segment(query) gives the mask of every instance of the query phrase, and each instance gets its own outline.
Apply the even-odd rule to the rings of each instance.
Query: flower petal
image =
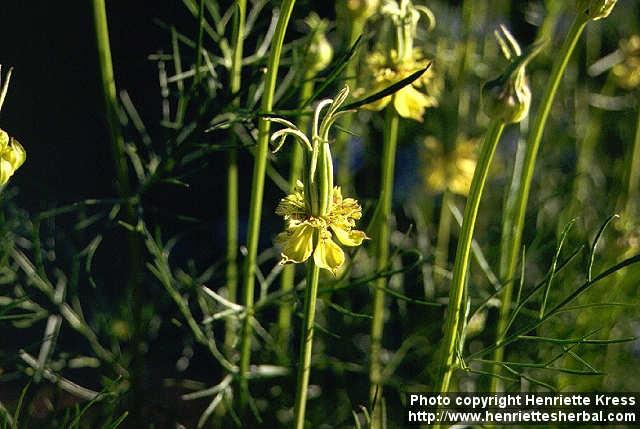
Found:
[[[15,139],[11,138],[9,147],[7,152],[5,155],[6,159],[10,162],[12,166],[14,171],[18,169],[26,160],[26,152],[20,143]]]
[[[295,192],[287,196],[280,201],[275,211],[279,215],[285,217],[285,219],[289,219],[300,220],[305,217],[306,214],[304,198],[301,192]]]
[[[409,84],[394,94],[394,106],[400,116],[422,122],[424,113],[426,108],[434,105],[433,100],[428,96],[422,93]]]
[[[342,250],[331,238],[331,234],[326,230],[321,233],[321,238],[314,252],[314,263],[320,268],[329,270],[335,275],[337,271],[343,264],[345,260],[344,252]]]
[[[281,264],[292,263],[300,263],[306,261],[310,256],[313,250],[313,242],[314,228],[307,223],[303,222],[294,226],[290,226],[288,230],[280,234],[276,237],[276,241],[283,247]]]
[[[0,159],[0,186],[6,184],[11,176],[13,175],[14,170],[10,162],[4,159]]]
[[[331,227],[332,231],[335,233],[336,237],[340,243],[346,246],[353,247],[361,245],[363,241],[368,238],[363,231],[355,230],[348,230],[341,228],[337,225],[332,224]]]

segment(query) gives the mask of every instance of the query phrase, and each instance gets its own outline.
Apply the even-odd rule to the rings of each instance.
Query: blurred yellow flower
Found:
[[[356,221],[360,219],[362,214],[360,205],[355,199],[342,197],[340,187],[333,187],[331,203],[326,216],[313,216],[308,213],[305,203],[302,183],[298,183],[299,190],[282,199],[276,209],[276,214],[283,216],[287,224],[286,231],[279,234],[276,238],[276,242],[282,246],[282,257],[281,264],[305,262],[313,253],[314,263],[320,268],[331,271],[334,275],[344,263],[345,259],[344,252],[337,243],[332,240],[334,236],[341,245],[353,247],[361,245],[364,239],[368,238],[364,232],[354,229]]]
[[[345,7],[349,14],[350,18],[354,20],[357,19],[367,18],[377,11],[381,0],[343,0],[344,4],[342,1],[337,2],[339,6]]]
[[[640,35],[633,35],[628,39],[620,41],[620,52],[624,55],[624,60],[620,63],[615,65],[612,70],[613,75],[618,85],[623,88],[629,90],[636,88],[640,85]]]
[[[443,192],[447,189],[453,193],[464,196],[468,195],[477,162],[477,156],[476,149],[478,145],[478,141],[474,139],[459,138],[453,150],[446,152],[441,142],[435,138],[430,136],[425,139],[424,144],[423,159],[426,166],[425,173],[425,184],[429,192]]]
[[[26,152],[20,143],[15,139],[7,134],[4,130],[0,129],[0,186],[5,185],[18,168],[26,161]]]
[[[425,109],[431,107],[435,107],[439,104],[437,99],[441,86],[431,68],[411,84],[404,87],[392,95],[388,96],[369,104],[363,107],[373,110],[381,110],[392,101],[395,109],[400,116],[422,122]],[[417,71],[426,68],[430,61],[424,58],[421,50],[416,48],[412,52],[411,58],[403,60],[399,59],[395,50],[390,51],[390,57],[380,52],[375,52],[368,56],[366,63],[367,71],[371,76],[370,93],[376,93],[405,78]]]

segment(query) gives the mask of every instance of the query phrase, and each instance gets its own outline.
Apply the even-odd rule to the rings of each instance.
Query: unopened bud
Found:
[[[327,22],[313,12],[305,21],[310,30],[311,38],[305,57],[304,62],[306,69],[312,72],[317,72],[322,70],[330,64],[333,58],[333,48],[326,37]]]
[[[510,62],[506,71],[499,77],[486,83],[482,89],[482,103],[485,113],[493,119],[501,120],[507,123],[517,123],[527,116],[531,103],[531,91],[529,87],[525,69],[526,65],[539,51],[542,45],[538,44],[530,47],[526,52],[522,53],[517,41],[505,27],[501,26],[499,31],[494,32],[504,55]]]
[[[483,109],[488,116],[495,119],[499,119],[507,123],[515,123],[520,121],[527,116],[531,102],[531,92],[526,80],[526,75],[520,79],[500,78],[487,82],[482,89],[482,97]]]

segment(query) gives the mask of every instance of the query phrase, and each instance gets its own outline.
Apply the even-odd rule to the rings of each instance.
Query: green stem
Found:
[[[195,71],[195,76],[194,83],[197,84],[200,82],[200,69],[202,58],[201,54],[203,41],[204,17],[204,6],[205,0],[200,0],[199,5],[197,21],[198,19],[198,29],[196,45]]]
[[[252,189],[249,212],[247,251],[243,269],[243,301],[245,308],[245,316],[242,329],[240,366],[239,371],[241,388],[240,395],[242,404],[246,403],[248,391],[248,383],[247,376],[249,368],[251,353],[251,342],[252,330],[251,321],[254,311],[254,296],[256,261],[258,246],[266,167],[269,145],[270,123],[266,118],[260,117],[258,128],[258,136],[252,180]],[[268,60],[267,71],[261,105],[261,112],[268,112],[272,111],[276,82],[284,38],[289,20],[296,0],[283,0]]]
[[[498,323],[496,340],[500,340],[504,334],[509,315],[513,290],[513,280],[520,251],[527,203],[533,177],[537,155],[544,130],[559,84],[577,42],[587,23],[584,17],[577,15],[574,21],[552,68],[545,91],[542,97],[541,105],[528,138],[519,187],[515,189],[515,194],[512,219],[506,220],[513,225],[512,236],[508,239],[502,239],[501,257],[504,261],[500,274],[500,278],[505,284]],[[495,352],[493,361],[502,361],[504,350],[500,346]],[[497,386],[495,378],[492,383],[493,389]]]
[[[399,123],[399,116],[393,107],[389,106],[386,110],[384,127],[380,195],[376,211],[378,216],[374,239],[376,244],[376,271],[381,272],[387,269],[389,265],[389,246],[390,230],[389,221],[391,214],[394,178],[395,162]],[[374,410],[372,428],[380,427],[380,399],[382,395],[382,366],[380,360],[384,322],[385,299],[384,292],[389,279],[384,276],[376,281],[374,292],[373,311],[371,329],[370,364],[369,370],[370,390],[370,403]]]
[[[440,381],[439,392],[448,393],[451,378],[456,366],[461,315],[467,280],[471,247],[478,211],[488,173],[494,153],[505,126],[504,121],[494,120],[487,131],[472,181],[466,205],[455,257],[453,276],[450,289],[449,300],[444,336],[444,358],[440,373]]]
[[[449,208],[449,203],[453,200],[451,190],[447,189],[443,193],[440,213],[440,217],[438,223],[438,229],[436,243],[434,267],[440,268],[444,270],[448,269],[449,248],[451,229],[451,223],[452,217]],[[433,274],[436,288],[436,290],[443,285],[444,276],[439,272],[434,270]]]
[[[560,216],[559,231],[573,218],[579,214],[584,232],[589,230],[588,224],[589,218],[588,214],[585,210],[589,199],[589,195],[592,191],[591,180],[596,153],[597,146],[601,133],[603,118],[603,109],[597,109],[592,113],[590,112],[589,103],[583,99],[585,106],[581,116],[578,120],[578,123],[585,123],[585,131],[581,139],[578,143],[577,151],[578,153],[576,167],[576,172],[572,186],[571,199],[564,213]],[[614,89],[614,83],[610,75],[600,92],[607,97],[613,95]],[[585,99],[589,96],[589,92],[587,88],[584,95]]]
[[[116,175],[118,190],[121,197],[129,197],[129,181],[124,144],[124,140],[117,116],[117,102],[116,89],[109,38],[109,33],[107,21],[106,9],[104,0],[93,0],[94,23],[95,27],[99,63],[104,101],[107,113],[106,118],[109,129],[112,152],[116,168]]]
[[[237,260],[238,238],[238,182],[237,149],[235,145],[228,152],[227,187],[227,239],[226,258],[227,262],[226,273],[226,278],[228,297],[232,302],[237,302]],[[230,91],[233,96],[240,90],[241,80],[246,9],[246,0],[236,0],[236,12],[234,16],[234,28],[232,36],[233,50],[232,62],[230,69]],[[225,345],[226,350],[231,351],[236,340],[236,321],[233,317],[226,322]],[[233,141],[238,141],[234,134]],[[239,99],[235,104],[239,106]]]
[[[445,152],[454,151],[460,135],[463,131],[461,125],[468,115],[469,105],[469,98],[466,89],[467,71],[471,62],[471,56],[475,50],[476,42],[473,34],[472,27],[474,16],[474,6],[475,0],[464,0],[462,4],[462,22],[463,26],[464,42],[461,47],[460,62],[456,78],[457,85],[454,89],[454,94],[456,101],[456,107],[451,117],[450,133],[445,133],[450,143],[445,146]],[[449,205],[453,200],[453,193],[447,188],[443,194],[437,233],[434,266],[444,269],[448,269],[449,248],[451,232],[452,216]],[[442,274],[434,270],[433,277],[436,290],[444,284]],[[449,167],[446,174],[449,175]]]
[[[116,89],[110,46],[106,9],[104,0],[93,0],[92,4],[102,90],[105,104],[107,124],[109,129],[112,155],[115,163],[117,192],[123,201],[123,213],[124,221],[131,225],[137,225],[137,217],[131,201],[129,174],[123,134],[118,120]],[[129,277],[127,286],[133,326],[132,345],[132,365],[131,380],[134,402],[134,409],[139,410],[143,402],[142,381],[144,365],[141,349],[144,333],[142,322],[142,291],[140,286],[142,271],[141,241],[134,232],[127,232],[127,239],[129,255]],[[135,415],[133,421],[139,421],[141,415]]]
[[[294,420],[296,429],[303,429],[307,397],[311,363],[316,305],[317,297],[319,274],[319,268],[312,259],[307,264],[307,282],[304,306],[304,315],[297,377],[295,405],[294,408]]]
[[[278,314],[278,347],[283,356],[287,356],[288,347],[291,328],[291,324],[292,304],[290,300],[283,300],[279,307]],[[296,181],[301,180],[301,176],[303,156],[303,148],[298,144],[294,144],[291,156],[289,182],[289,189],[291,193],[295,192]],[[294,286],[295,274],[295,265],[289,264],[283,268],[280,285],[282,293],[286,295],[290,293]],[[313,95],[314,83],[312,79],[312,73],[307,73],[304,78],[304,82],[300,94],[300,104]],[[306,130],[309,121],[309,117],[301,116],[298,121],[297,125],[299,129]]]
[[[629,161],[627,170],[628,180],[626,186],[626,202],[623,214],[624,214],[623,218],[628,221],[636,219],[638,212],[640,197],[640,104],[638,107],[638,115],[636,132],[631,155],[628,159]]]
[[[352,192],[351,183],[352,178],[351,163],[351,153],[349,145],[350,135],[345,132],[340,132],[336,137],[336,141],[335,146],[339,154],[339,162],[337,176],[338,181],[345,194]],[[359,19],[352,22],[349,30],[348,47],[352,47],[362,32],[367,19]],[[345,71],[345,83],[352,88],[356,87],[357,61],[355,55],[347,65]],[[347,115],[339,120],[340,127],[345,130],[350,130],[353,120],[353,115]]]

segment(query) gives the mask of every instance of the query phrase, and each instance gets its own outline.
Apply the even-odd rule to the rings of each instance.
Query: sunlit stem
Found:
[[[575,46],[587,22],[583,16],[578,15],[575,19],[553,65],[546,87],[541,100],[540,108],[534,121],[528,138],[521,176],[518,187],[514,188],[513,207],[506,211],[514,217],[503,222],[510,222],[513,226],[511,237],[501,239],[501,259],[505,262],[501,265],[500,276],[501,281],[505,283],[497,328],[496,340],[498,341],[504,336],[510,310],[513,290],[513,282],[521,246],[523,229],[527,203],[535,168],[535,164],[540,144],[547,120],[560,82]],[[504,348],[499,346],[494,353],[493,361],[503,361]],[[492,392],[499,387],[499,381],[495,378],[492,382]]]
[[[287,356],[288,347],[291,328],[291,322],[292,302],[288,300],[283,300],[279,307],[278,318],[278,339],[279,351],[285,356]],[[289,182],[289,190],[292,194],[295,190],[296,181],[301,179],[301,175],[303,156],[303,150],[302,146],[294,143],[291,155]],[[289,264],[283,268],[280,282],[281,290],[285,296],[289,296],[288,292],[293,289],[295,277],[295,265]],[[314,84],[309,72],[305,77],[300,96],[301,103],[304,103],[313,93]],[[297,125],[299,129],[306,131],[308,126],[309,119],[308,116],[300,116]]]
[[[465,292],[469,267],[469,261],[472,241],[479,207],[482,197],[484,187],[494,153],[505,126],[504,122],[494,119],[486,133],[472,181],[465,209],[455,257],[453,276],[450,288],[449,301],[445,325],[443,349],[443,359],[441,366],[438,392],[449,392],[450,382],[453,374],[458,365],[457,358],[458,354],[461,323],[461,317],[463,317],[463,299]]]
[[[11,79],[13,68],[10,68],[4,77],[2,75],[2,67],[0,64],[0,111],[1,111],[6,97]]]
[[[205,0],[200,0],[199,3],[198,14],[197,18],[198,22],[198,29],[196,43],[195,71],[194,83],[197,84],[200,82],[201,75],[200,70],[202,62],[203,31],[204,29],[204,6]]]
[[[446,271],[448,262],[450,237],[452,220],[452,216],[449,207],[450,202],[453,200],[451,191],[447,188],[443,193],[441,205],[436,244],[434,266],[442,269]],[[436,287],[442,286],[444,276],[439,272],[434,272],[434,279]]]
[[[238,219],[239,215],[238,204],[238,183],[237,148],[233,144],[228,153],[227,182],[227,228],[226,235],[227,239],[226,258],[227,263],[226,270],[226,280],[227,290],[229,301],[237,302],[237,283]],[[246,9],[246,0],[237,0],[236,5],[236,12],[234,16],[234,26],[232,35],[233,51],[230,73],[230,91],[233,96],[237,96],[241,86],[241,79]],[[233,317],[226,322],[225,347],[227,351],[231,350],[236,341],[236,330],[237,322]],[[240,102],[237,98],[234,106],[239,106]],[[237,138],[232,136],[233,141],[237,143]]]
[[[126,223],[136,226],[137,222],[137,217],[130,199],[131,193],[130,189],[129,176],[123,133],[118,119],[116,89],[110,46],[106,9],[104,0],[93,0],[92,5],[102,89],[104,100],[112,154],[114,160],[116,176],[116,183],[119,196],[123,199],[123,216]],[[140,407],[142,399],[141,388],[141,379],[144,365],[141,350],[141,344],[144,334],[142,330],[142,302],[140,282],[142,263],[140,238],[133,232],[128,232],[127,237],[129,256],[129,264],[128,294],[130,298],[129,302],[133,325],[132,346],[132,386],[135,408]],[[140,416],[134,416],[135,421]]]
[[[256,261],[260,231],[260,226],[269,141],[270,122],[262,116],[259,120],[257,146],[255,152],[248,225],[247,255],[244,261],[243,274],[243,303],[245,307],[245,316],[243,323],[240,352],[241,352],[239,372],[241,389],[240,393],[241,405],[247,404],[248,396],[248,376],[251,354],[252,320],[254,311],[254,296]],[[285,33],[296,0],[284,0],[282,4],[270,50],[261,105],[261,112],[270,112],[273,107],[275,89]]]
[[[129,183],[128,170],[124,146],[124,140],[117,116],[117,102],[116,87],[113,69],[109,38],[109,34],[106,11],[104,0],[93,0],[94,21],[103,95],[105,105],[107,112],[106,118],[109,129],[111,145],[116,168],[116,173],[117,185],[121,196],[128,196],[130,187]]]
[[[338,182],[345,193],[349,193],[352,191],[351,150],[349,143],[350,135],[345,132],[337,133],[335,146],[338,156],[338,167],[337,176]],[[350,22],[348,46],[353,46],[363,31],[366,20],[366,19],[357,19]],[[345,84],[352,88],[356,87],[357,58],[350,59],[345,70]],[[345,130],[350,130],[353,119],[353,115],[346,115],[339,119],[340,127]]]
[[[578,141],[576,171],[573,182],[570,202],[560,219],[558,227],[560,230],[565,226],[567,222],[578,216],[584,228],[588,228],[588,217],[584,211],[586,207],[585,204],[588,200],[591,189],[591,179],[593,176],[592,170],[594,165],[597,148],[602,129],[603,117],[603,109],[597,109],[592,113],[590,107],[587,101],[581,118],[585,120],[578,123],[584,123],[585,130],[582,138]],[[600,92],[604,96],[611,96],[615,87],[613,81],[610,76]],[[584,96],[589,97],[588,92]]]
[[[461,60],[457,71],[456,86],[454,90],[457,107],[452,116],[451,132],[448,133],[451,150],[455,150],[455,146],[462,131],[461,124],[468,114],[469,105],[469,97],[465,90],[467,72],[476,43],[472,30],[472,26],[474,15],[474,0],[465,0],[462,4],[464,42],[461,47],[460,51]],[[440,268],[447,269],[449,257],[449,248],[452,220],[452,215],[448,205],[453,201],[453,193],[448,188],[443,192],[437,235],[434,266]],[[443,276],[439,272],[434,272],[434,281],[436,288],[442,285]]]
[[[319,268],[311,258],[307,264],[307,284],[305,289],[305,293],[300,351],[298,366],[294,412],[295,429],[304,429],[304,422],[308,392],[308,388],[310,373],[314,329],[315,313],[316,307],[319,276]],[[317,243],[318,237],[317,232],[314,239]]]
[[[399,117],[392,104],[391,105],[386,108],[383,141],[380,194],[377,209],[377,222],[374,226],[374,231],[373,239],[376,244],[376,271],[381,272],[389,268],[389,254],[390,222],[392,203],[396,150],[398,137]],[[370,365],[369,369],[370,391],[370,406],[374,406],[374,413],[372,423],[372,428],[379,428],[381,424],[381,419],[382,377],[382,366],[380,361],[383,335],[385,304],[385,289],[390,279],[382,277],[375,282],[371,331]]]
[[[637,106],[638,114],[635,137],[632,149],[631,154],[628,158],[629,162],[628,163],[627,172],[628,178],[626,186],[626,203],[624,209],[624,220],[637,222],[640,200],[640,105]]]

